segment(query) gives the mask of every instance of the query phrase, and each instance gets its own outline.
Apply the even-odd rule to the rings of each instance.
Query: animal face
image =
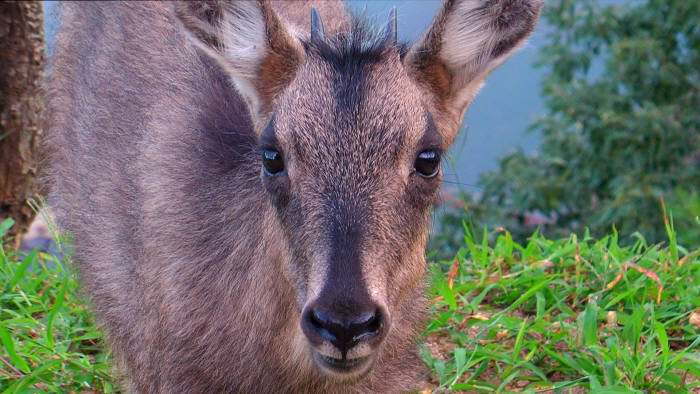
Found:
[[[391,322],[400,321],[408,299],[420,288],[425,264],[424,253],[430,205],[437,193],[441,179],[440,158],[454,140],[461,118],[488,73],[513,52],[532,29],[541,5],[541,0],[457,1],[446,1],[423,38],[407,51],[395,42],[395,13],[383,34],[369,34],[359,23],[349,23],[345,29],[326,35],[319,15],[312,11],[310,35],[294,33],[266,1],[183,3],[176,9],[193,43],[227,70],[241,95],[246,99],[259,141],[261,181],[274,210],[286,254],[282,261],[285,278],[296,290],[296,302],[304,343],[320,372],[333,378],[348,379],[363,375],[379,356],[386,341],[401,328]]]
[[[302,314],[301,328],[308,339],[315,359],[325,373],[358,373],[367,368],[377,347],[390,330],[393,312],[419,284],[424,270],[424,250],[429,208],[439,188],[442,139],[418,89],[402,67],[398,47],[380,43],[371,52],[353,53],[352,43],[338,42],[336,47],[311,48],[295,79],[279,97],[270,121],[260,136],[262,179],[274,205],[290,251],[286,271],[297,290],[297,304]]]

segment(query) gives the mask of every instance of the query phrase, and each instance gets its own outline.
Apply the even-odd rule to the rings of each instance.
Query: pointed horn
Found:
[[[397,45],[397,15],[396,6],[393,6],[390,11],[389,14],[388,22],[385,29],[384,34],[384,39],[388,42],[393,45]]]
[[[311,32],[310,36],[311,42],[317,42],[325,40],[325,34],[322,21],[320,16],[318,12],[315,7],[311,7]]]

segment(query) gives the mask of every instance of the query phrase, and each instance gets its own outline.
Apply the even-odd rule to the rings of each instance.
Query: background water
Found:
[[[445,188],[450,189],[462,188],[467,191],[479,192],[475,185],[480,173],[497,168],[497,158],[514,149],[520,148],[527,152],[534,152],[538,143],[538,135],[524,132],[543,109],[539,86],[544,71],[533,67],[535,56],[545,40],[545,24],[541,22],[524,47],[503,65],[492,73],[468,110],[459,137],[453,146],[446,162],[445,175]],[[349,0],[348,4],[350,9],[358,13],[363,13],[380,25],[385,23],[391,6],[397,6],[399,40],[412,42],[418,39],[431,22],[440,4],[441,0],[405,0],[401,1],[371,0]],[[57,22],[53,12],[56,2],[44,1],[48,50],[51,54],[51,44],[57,28]]]

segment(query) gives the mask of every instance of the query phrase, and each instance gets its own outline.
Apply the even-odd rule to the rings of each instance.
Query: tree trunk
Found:
[[[27,201],[37,196],[38,143],[41,132],[41,120],[43,105],[43,77],[44,49],[43,10],[41,2],[25,2],[0,2],[0,220],[11,216],[16,223],[6,237],[14,238],[14,247],[19,246],[19,235],[26,231],[34,216],[33,210],[28,206]]]

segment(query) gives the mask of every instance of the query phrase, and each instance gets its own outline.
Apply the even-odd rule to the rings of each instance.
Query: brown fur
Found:
[[[263,112],[270,112],[272,109],[273,101],[289,83],[293,80],[298,66],[303,60],[303,56],[294,45],[289,43],[288,38],[284,32],[280,22],[272,12],[268,8],[266,17],[269,40],[271,52],[263,61],[259,70],[259,75],[255,84],[256,90],[260,91]]]
[[[518,38],[494,57],[483,53],[462,68],[439,50],[422,59],[417,53],[427,42],[419,42],[406,56],[401,47],[373,34],[339,10],[341,3],[319,2],[328,42],[311,43],[298,9],[310,10],[309,1],[295,7],[285,3],[210,2],[209,9],[164,3],[86,3],[61,5],[62,23],[51,68],[47,146],[50,151],[52,190],[49,202],[61,228],[74,236],[74,262],[122,371],[126,387],[133,392],[397,392],[413,388],[425,375],[414,343],[425,311],[423,296],[424,253],[430,205],[437,195],[441,176],[423,179],[412,167],[418,153],[427,148],[448,148],[460,123],[463,97],[475,94],[479,82],[530,30],[507,35],[507,26],[486,33]],[[334,352],[329,344],[313,347],[300,327],[303,312],[312,304],[325,303],[350,311],[360,298],[383,307],[387,316],[384,339],[364,347],[370,366],[354,376],[329,373],[314,362],[313,351]],[[242,6],[249,15],[263,15],[264,38],[254,57],[231,56],[252,53],[222,35],[221,24],[234,22],[233,29],[243,26],[235,18]],[[270,177],[262,172],[260,152],[271,144],[284,155],[285,173]],[[449,18],[442,17],[430,29],[432,37],[449,43]],[[539,6],[538,1],[500,0],[513,8]]]

